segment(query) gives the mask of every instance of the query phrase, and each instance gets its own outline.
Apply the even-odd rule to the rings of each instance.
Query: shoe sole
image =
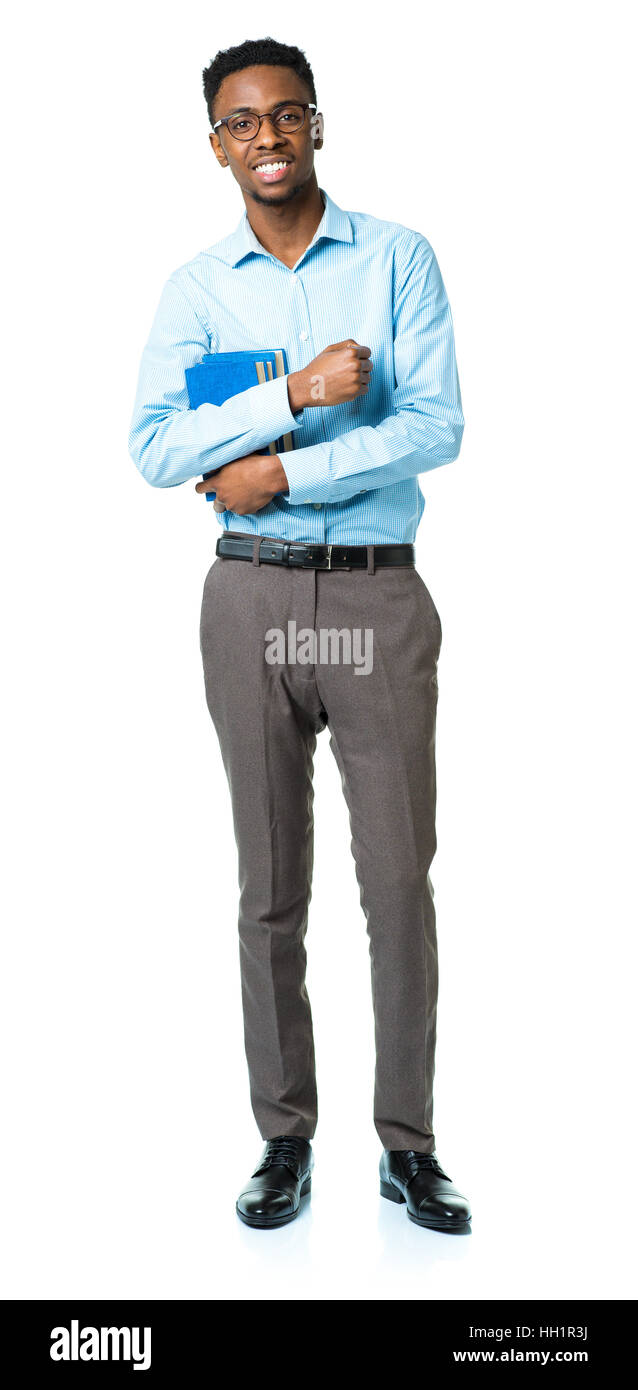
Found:
[[[291,1213],[282,1217],[272,1218],[267,1218],[251,1216],[241,1212],[237,1203],[236,1210],[239,1219],[250,1227],[261,1229],[272,1229],[280,1227],[294,1220],[299,1214],[301,1208],[301,1204]],[[300,1199],[309,1193],[311,1189],[311,1180],[309,1177],[300,1188]]]
[[[464,1234],[471,1232],[471,1217],[465,1222],[439,1222],[416,1217],[408,1209],[407,1214],[409,1220],[422,1227],[442,1232],[456,1234]],[[380,1180],[380,1195],[397,1204],[406,1204],[406,1197],[390,1183]]]

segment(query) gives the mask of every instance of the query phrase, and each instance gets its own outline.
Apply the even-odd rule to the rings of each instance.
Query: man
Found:
[[[313,864],[312,770],[317,734],[327,726],[350,814],[352,845],[370,942],[376,1052],[374,1122],[383,1147],[380,1165],[381,1192],[422,1226],[452,1232],[470,1230],[470,1207],[438,1162],[431,1119],[437,995],[437,950],[430,867],[435,851],[437,663],[443,634],[438,611],[414,564],[414,537],[425,505],[417,475],[457,458],[464,426],[449,304],[434,251],[422,235],[397,224],[341,209],[317,183],[313,157],[324,141],[313,76],[303,52],[268,38],[221,51],[203,74],[214,156],[239,184],[246,210],[236,230],[175,271],[165,286],[142,361],[129,442],[131,456],[153,486],[174,486],[213,471],[195,490],[214,492],[223,533],[204,586],[200,631],[206,696],[228,777],[239,860],[239,932],[245,1039],[253,1113],[266,1147],[235,1208],[244,1223],[266,1230],[294,1219],[311,1184],[317,1109],[312,1018],[305,982],[305,941]],[[253,385],[221,404],[190,409],[184,374],[204,353],[284,347],[289,374]],[[321,659],[321,648],[273,661],[267,645],[292,629],[306,636],[372,634],[374,658],[364,672],[348,660]],[[295,447],[276,455],[258,451],[293,433]]]

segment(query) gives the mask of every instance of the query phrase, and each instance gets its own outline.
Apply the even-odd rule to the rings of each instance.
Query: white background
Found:
[[[635,404],[636,222],[632,212],[631,4],[461,2],[382,7],[280,4],[272,16],[250,0],[235,23],[230,6],[136,0],[102,9],[73,2],[12,12],[3,83],[5,289],[2,447],[4,969],[2,987],[2,1295],[12,1298],[324,1299],[619,1298],[635,1297],[635,1064],[630,1033],[635,1005]],[[263,1147],[250,1110],[243,1046],[236,925],[236,852],[221,756],[205,703],[198,636],[201,591],[220,525],[195,488],[149,489],[127,454],[127,437],[140,358],[163,283],[172,270],[235,227],[245,207],[236,184],[212,156],[200,73],[220,48],[269,34],[307,52],[326,125],[317,178],[337,203],[421,230],[435,248],[452,307],[466,429],[459,460],[421,478],[427,508],[417,536],[418,564],[443,620],[437,748],[439,848],[432,868],[442,964],[434,1121],[440,1161],[473,1203],[474,1233],[463,1240],[421,1230],[378,1194],[379,1143],[372,1122],[373,1044],[368,948],[339,777],[324,733],[316,757],[316,866],[308,941],[321,1110],[311,1208],[281,1231],[251,1232],[236,1219],[233,1202]]]

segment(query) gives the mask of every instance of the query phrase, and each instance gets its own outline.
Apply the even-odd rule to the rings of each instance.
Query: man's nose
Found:
[[[277,141],[281,140],[281,134],[274,122],[274,117],[269,115],[263,117],[259,131],[255,139],[255,143],[259,144],[265,138],[267,142],[272,141],[273,137]]]

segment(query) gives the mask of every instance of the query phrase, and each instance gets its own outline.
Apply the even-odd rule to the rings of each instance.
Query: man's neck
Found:
[[[321,192],[314,175],[307,185],[294,199],[279,206],[261,204],[252,199],[245,199],[249,223],[256,237],[269,253],[290,267],[294,265],[309,245],[323,217],[325,208]]]

